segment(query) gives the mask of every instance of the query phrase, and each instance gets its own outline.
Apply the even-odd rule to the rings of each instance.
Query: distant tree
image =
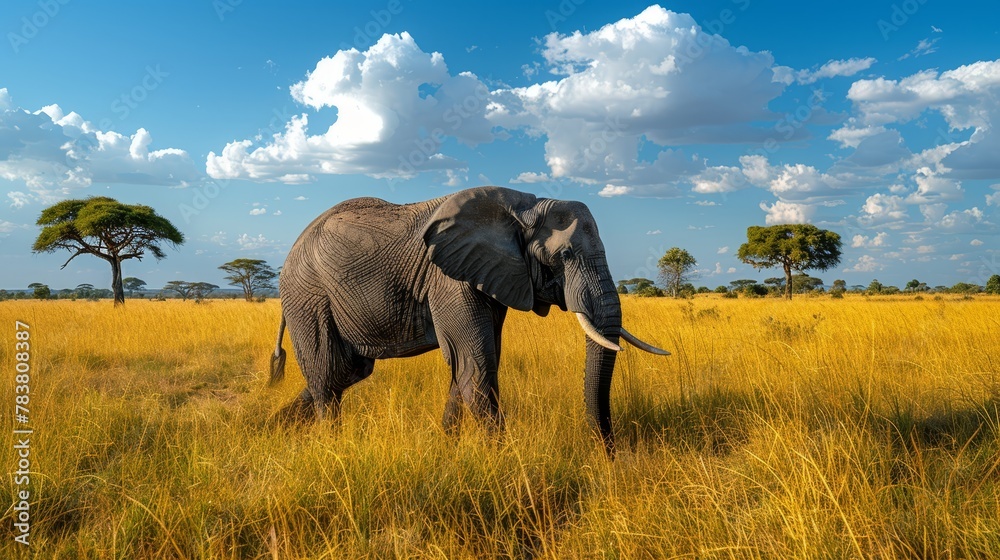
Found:
[[[910,281],[905,285],[905,291],[910,292],[916,291],[921,283],[918,279],[914,279]]]
[[[633,279],[619,281],[619,292],[623,288],[628,290],[628,293],[641,297],[662,297],[664,294],[662,290],[654,285],[652,280],[645,278],[631,278]]]
[[[240,286],[243,290],[246,301],[253,301],[256,291],[274,288],[273,281],[279,274],[263,260],[255,259],[236,259],[218,267],[229,274],[224,277],[232,285]]]
[[[967,294],[978,293],[982,291],[982,287],[978,285],[964,282],[958,282],[949,289],[950,293],[954,293]]]
[[[771,290],[777,293],[783,293],[784,289],[785,282],[785,278],[775,277],[764,279],[764,284]]]
[[[985,291],[990,294],[1000,294],[1000,275],[994,274],[986,281]]]
[[[47,285],[40,283],[35,282],[28,285],[28,289],[33,289],[33,297],[36,299],[49,299],[51,296],[51,290]]]
[[[191,282],[176,280],[174,281],[169,281],[163,288],[164,291],[171,291],[176,293],[185,301],[190,297],[191,297],[194,290],[194,286]]]
[[[723,285],[722,285],[715,287],[714,292],[717,293],[724,294],[729,292],[729,288]]]
[[[785,273],[785,293],[787,298],[792,298],[792,271],[804,272],[813,269],[824,271],[839,264],[842,244],[839,235],[834,232],[820,229],[810,224],[793,224],[764,227],[752,225],[747,231],[748,241],[739,247],[737,255],[740,260],[758,269],[782,266]]]
[[[697,294],[704,294],[711,293],[712,290],[706,286],[699,286],[696,291]]]
[[[756,280],[744,279],[739,280],[734,280],[728,284],[733,287],[733,290],[741,290],[748,286],[752,286],[758,282]]]
[[[142,289],[146,286],[146,282],[138,278],[134,277],[128,277],[123,279],[123,288],[127,291],[129,296],[133,296],[134,292],[143,290]]]
[[[65,249],[74,253],[60,268],[65,268],[75,257],[84,254],[90,254],[106,260],[112,268],[112,288],[115,306],[125,303],[122,275],[122,261],[134,258],[141,260],[147,251],[158,260],[166,256],[159,243],[166,242],[175,246],[184,243],[184,237],[168,220],[160,216],[150,207],[142,205],[127,205],[107,197],[92,197],[85,199],[65,200],[43,210],[37,222],[43,228],[33,245],[33,252],[44,253]]]
[[[834,281],[832,285],[833,289],[836,289],[841,291],[845,291],[847,290],[847,286],[846,281],[842,280],[843,279],[839,279]]]
[[[824,283],[821,279],[809,276],[808,274],[798,274],[792,276],[792,288],[795,293],[805,293],[820,289]]]
[[[689,281],[693,276],[693,270],[697,263],[696,259],[687,251],[678,247],[671,247],[660,259],[658,263],[660,277],[667,290],[673,297],[677,297],[682,285]]]
[[[190,283],[191,290],[190,295],[196,299],[196,301],[200,301],[208,296],[213,291],[219,288],[219,286],[205,282]]]
[[[881,294],[884,288],[884,285],[876,279],[873,279],[867,288],[865,293],[872,294]]]
[[[93,297],[94,287],[92,284],[87,283],[83,283],[78,285],[74,291],[77,297],[86,299]]]
[[[629,293],[629,291],[626,285],[624,284],[619,283],[618,290],[617,288],[618,293],[624,295]]]
[[[903,292],[896,286],[888,285],[890,286],[883,286],[881,294],[885,295],[895,295]]]

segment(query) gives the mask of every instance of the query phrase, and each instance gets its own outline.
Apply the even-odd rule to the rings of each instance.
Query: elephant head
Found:
[[[609,396],[619,338],[623,339],[646,351],[665,355],[669,353],[638,340],[622,328],[619,297],[609,270],[596,223],[585,203],[538,198],[531,194],[498,187],[486,187],[455,193],[438,207],[421,232],[428,249],[429,259],[449,277],[471,284],[503,305],[523,311],[532,310],[544,317],[552,304],[575,313],[586,335],[585,400],[589,421],[601,437],[609,454],[614,453]]]

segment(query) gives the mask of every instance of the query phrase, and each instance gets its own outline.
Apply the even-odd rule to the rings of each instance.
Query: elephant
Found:
[[[439,348],[451,370],[450,392],[442,419],[445,432],[456,435],[465,406],[491,432],[502,432],[504,421],[500,408],[497,377],[501,348],[501,332],[508,308],[546,316],[552,305],[574,312],[586,336],[584,398],[589,423],[598,434],[609,457],[615,454],[609,395],[619,343],[622,339],[645,351],[665,355],[669,353],[639,340],[621,327],[621,306],[594,218],[584,203],[544,198],[507,188],[488,186],[464,190],[430,201],[400,205],[369,197],[346,200],[317,217],[293,244],[278,278],[282,313],[270,374],[271,386],[283,379],[285,357],[282,342],[286,325],[307,387],[282,411],[285,415],[323,419],[338,417],[343,391],[371,375],[376,360],[412,356]]]

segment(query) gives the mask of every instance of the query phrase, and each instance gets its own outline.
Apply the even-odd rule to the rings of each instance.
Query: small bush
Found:
[[[734,291],[730,292],[730,291],[725,292],[722,297],[728,299],[736,299],[738,298],[738,294]]]

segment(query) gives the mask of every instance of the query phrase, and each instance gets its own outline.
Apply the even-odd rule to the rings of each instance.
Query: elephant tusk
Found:
[[[617,352],[621,351],[623,349],[618,345],[613,343],[600,334],[590,321],[585,314],[579,312],[575,314],[583,330],[590,339],[607,349]]]
[[[621,338],[640,349],[653,354],[666,356],[670,355],[670,352],[651,345],[639,339],[627,331],[623,328],[620,328]]]

